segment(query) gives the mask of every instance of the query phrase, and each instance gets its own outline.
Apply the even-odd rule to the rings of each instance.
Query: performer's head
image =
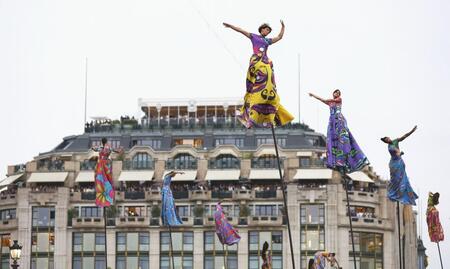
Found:
[[[260,27],[259,25],[258,31],[261,35],[265,37],[266,36],[272,31],[272,29],[267,23],[263,23]]]
[[[437,192],[433,194],[432,199],[434,205],[438,205],[439,204],[439,200],[440,194]]]
[[[103,137],[101,141],[103,146],[105,146],[107,142],[107,138],[105,137]]]
[[[337,89],[333,91],[333,97],[336,98],[337,98],[341,96],[341,91],[338,89]]]
[[[309,259],[308,265],[308,269],[314,269],[314,259],[310,258],[312,259]]]
[[[391,144],[392,143],[392,139],[389,137],[383,137],[382,139],[381,137],[381,141],[385,142],[383,143]]]

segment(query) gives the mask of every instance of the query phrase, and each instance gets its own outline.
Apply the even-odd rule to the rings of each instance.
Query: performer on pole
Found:
[[[333,99],[324,99],[310,92],[309,95],[329,106],[330,110],[330,114],[327,135],[327,167],[331,169],[339,171],[342,174],[351,173],[360,170],[365,166],[369,164],[369,161],[358,145],[347,125],[347,122],[341,111],[342,107],[342,101],[340,89],[336,89],[333,93]]]
[[[416,205],[415,201],[418,197],[412,188],[409,181],[405,168],[405,164],[401,156],[404,154],[399,147],[399,142],[401,142],[417,130],[417,125],[412,130],[401,137],[393,140],[389,137],[385,137],[381,138],[382,141],[388,144],[388,150],[391,156],[389,164],[390,172],[390,180],[388,188],[388,195],[389,199],[393,201],[397,201],[403,204],[410,205]]]
[[[315,253],[314,258],[310,259],[308,265],[308,269],[325,269],[326,267],[327,262],[331,264],[329,265],[334,267],[337,262],[336,258],[335,257],[335,253],[326,252],[322,252],[320,251]]]
[[[272,31],[271,27],[267,24],[263,24],[258,28],[259,34],[250,33],[240,28],[227,23],[222,23],[225,27],[230,28],[248,37],[252,43],[253,49],[253,55],[251,56],[246,80],[246,94],[244,98],[244,104],[240,110],[239,120],[248,128],[255,126],[260,126],[269,127],[275,125],[284,125],[293,120],[293,116],[280,104],[280,98],[277,92],[273,69],[272,61],[268,58],[267,53],[268,47],[282,39],[285,27],[283,21],[280,21],[282,27],[280,32],[276,37],[272,38],[267,37]]]
[[[181,225],[182,221],[177,212],[172,192],[170,186],[172,178],[178,174],[185,174],[181,172],[172,171],[165,175],[163,183],[163,187],[161,191],[162,199],[161,197],[162,204],[161,217],[163,226],[168,226],[169,230],[170,246],[171,268],[175,268],[173,252],[172,232],[171,227],[174,226]]]
[[[268,58],[267,53],[268,47],[282,39],[285,27],[283,21],[280,21],[282,27],[280,33],[274,38],[267,38],[272,29],[268,24],[261,25],[258,30],[259,34],[252,34],[240,28],[227,23],[222,23],[225,27],[230,28],[246,36],[251,40],[253,47],[253,54],[250,59],[250,65],[247,73],[246,88],[246,94],[244,98],[244,104],[240,111],[239,120],[243,123],[246,128],[251,128],[254,126],[271,128],[273,137],[277,160],[280,179],[282,185],[285,214],[287,224],[291,255],[291,262],[294,269],[295,269],[295,262],[291,231],[288,210],[286,194],[286,185],[283,179],[280,161],[274,127],[284,125],[292,121],[294,117],[280,104],[280,98],[277,91],[274,77],[272,61]]]
[[[261,269],[272,269],[272,260],[269,249],[269,245],[266,240],[263,245],[263,248],[261,252],[261,255],[263,262]]]
[[[103,146],[90,148],[94,151],[99,152],[99,157],[95,169],[95,175],[96,205],[103,208],[104,224],[105,248],[105,269],[109,268],[108,267],[107,256],[107,233],[106,235],[107,220],[106,207],[113,205],[115,193],[113,185],[112,173],[111,166],[111,161],[110,156],[113,152],[118,153],[122,152],[122,149],[118,150],[112,149],[107,142],[107,138],[103,137],[101,141],[102,145]]]
[[[428,203],[426,215],[427,215],[427,223],[430,241],[437,243],[439,255],[441,266],[443,268],[442,258],[440,249],[439,242],[444,240],[444,234],[442,226],[440,220],[439,216],[439,212],[435,206],[439,204],[439,200],[440,194],[438,193],[432,193],[430,192],[428,196]]]

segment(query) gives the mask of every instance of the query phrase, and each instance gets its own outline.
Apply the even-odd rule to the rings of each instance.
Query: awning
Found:
[[[297,169],[296,174],[295,174],[293,179],[296,180],[305,180],[324,179],[331,179],[332,177],[332,170],[330,169]]]
[[[0,182],[0,187],[7,186],[13,183],[25,174],[21,173],[20,174],[9,176]]]
[[[222,181],[229,180],[239,180],[240,172],[240,170],[236,169],[228,169],[226,170],[208,170],[206,176],[205,180],[224,180]]]
[[[300,151],[295,154],[299,157],[310,157],[312,156],[312,152],[310,151]]]
[[[184,170],[186,171],[181,171],[179,172],[184,172],[184,174],[178,174],[174,177],[173,177],[172,181],[193,181],[196,179],[197,175],[197,170]],[[164,176],[172,170],[167,170],[169,171],[165,171],[163,175]]]
[[[374,182],[368,175],[363,172],[359,171],[358,171],[348,174],[348,175],[352,180],[362,182],[374,183]]]
[[[35,183],[54,182],[64,182],[68,175],[68,172],[35,172],[37,173],[32,173],[30,177],[27,182],[30,183]]]
[[[151,181],[153,177],[154,173],[154,171],[153,170],[149,170],[147,171],[122,171],[118,179],[118,181]]]
[[[272,179],[279,180],[280,178],[278,169],[251,169],[250,172],[249,179],[252,180],[257,180],[262,179],[260,180]],[[282,169],[282,175],[284,175],[284,171]]]
[[[91,171],[80,171],[77,176],[75,180],[75,182],[94,182],[95,180],[95,172]]]

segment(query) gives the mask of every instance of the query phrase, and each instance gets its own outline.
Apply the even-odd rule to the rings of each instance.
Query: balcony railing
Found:
[[[86,200],[91,201],[96,199],[96,192],[94,191],[90,192],[82,192],[81,195],[81,200]]]
[[[86,160],[80,163],[80,170],[85,171],[89,171],[94,170],[97,162],[96,161],[92,161]]]
[[[37,164],[37,169],[40,171],[64,171],[64,161],[60,160],[48,161],[50,160],[39,160]]]
[[[277,196],[277,191],[275,190],[269,190],[267,191],[255,191],[255,198],[276,198]]]
[[[212,198],[215,199],[219,199],[232,198],[233,196],[233,192],[231,191],[212,191]]]
[[[189,191],[173,191],[173,195],[174,199],[189,199]]]
[[[125,191],[124,193],[125,199],[134,200],[141,200],[145,199],[145,191]]]

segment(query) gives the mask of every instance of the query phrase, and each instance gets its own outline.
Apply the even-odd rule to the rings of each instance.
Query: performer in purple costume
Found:
[[[183,224],[182,221],[177,212],[173,196],[170,186],[172,178],[177,174],[183,174],[183,172],[178,172],[172,171],[164,177],[163,187],[161,191],[162,199],[161,197],[162,203],[162,207],[161,216],[163,225],[168,226],[174,226]]]
[[[220,202],[218,202],[216,206],[216,211],[214,215],[215,220],[216,232],[220,242],[224,245],[232,245],[236,244],[240,241],[240,237],[237,232],[227,220]]]
[[[330,115],[327,133],[327,167],[331,169],[336,170],[342,173],[351,173],[360,170],[365,166],[369,164],[369,161],[358,145],[348,128],[346,120],[341,112],[342,105],[341,92],[337,88],[333,93],[333,99],[329,99],[327,100],[319,97],[311,93],[309,95],[324,103],[330,107]]]

